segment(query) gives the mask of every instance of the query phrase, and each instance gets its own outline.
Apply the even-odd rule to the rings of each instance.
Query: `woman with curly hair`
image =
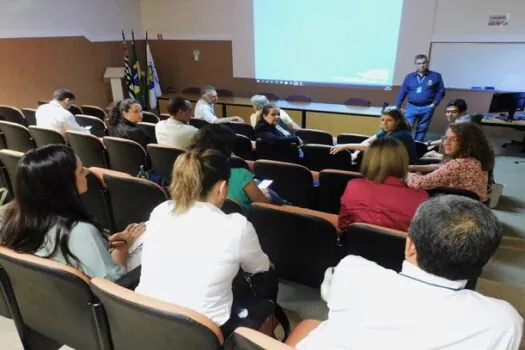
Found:
[[[444,156],[443,161],[440,165],[420,166],[411,167],[411,170],[432,171],[425,175],[412,173],[408,175],[407,182],[408,186],[415,189],[421,189],[428,190],[441,187],[446,187],[469,190],[477,194],[482,201],[487,200],[487,194],[489,175],[493,170],[495,161],[494,153],[490,144],[486,136],[480,126],[472,122],[464,122],[451,124],[443,138],[443,150]]]

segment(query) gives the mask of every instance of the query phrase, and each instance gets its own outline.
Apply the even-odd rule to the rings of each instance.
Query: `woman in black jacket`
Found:
[[[280,108],[274,105],[267,105],[262,109],[261,114],[255,128],[255,133],[257,138],[271,145],[296,143],[297,145],[301,145],[302,141],[296,136],[282,123],[280,123]]]
[[[136,124],[142,121],[142,106],[137,100],[131,99],[125,99],[117,103],[116,103],[111,112],[108,123],[109,124],[108,129],[110,137],[111,136],[129,139],[138,143],[145,149],[147,144],[155,142],[149,138]]]

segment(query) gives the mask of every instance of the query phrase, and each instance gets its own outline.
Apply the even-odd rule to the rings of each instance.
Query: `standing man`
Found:
[[[441,74],[428,69],[428,58],[425,54],[420,54],[415,57],[415,63],[418,71],[408,74],[405,78],[397,97],[396,106],[400,108],[405,98],[407,98],[407,104],[405,116],[413,128],[417,122],[417,129],[415,135],[415,141],[424,141],[425,136],[431,121],[435,108],[441,101],[445,94],[445,88]]]
[[[206,86],[201,89],[201,97],[196,104],[194,115],[194,118],[199,119],[205,120],[209,123],[224,123],[229,122],[240,123],[244,123],[244,120],[238,116],[218,118],[215,113],[214,105],[218,100],[218,94],[213,86]]]

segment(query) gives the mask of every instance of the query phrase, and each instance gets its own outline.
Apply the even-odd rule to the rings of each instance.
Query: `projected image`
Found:
[[[254,35],[255,57],[255,78],[264,81],[288,81],[308,83],[365,85],[391,86],[393,80],[403,4],[403,0],[328,0],[322,1],[306,0],[254,0]]]

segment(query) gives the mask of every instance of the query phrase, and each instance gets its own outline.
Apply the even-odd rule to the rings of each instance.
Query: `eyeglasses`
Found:
[[[442,137],[442,139],[443,142],[448,141],[456,142],[460,140],[455,136],[449,137],[446,136]]]

